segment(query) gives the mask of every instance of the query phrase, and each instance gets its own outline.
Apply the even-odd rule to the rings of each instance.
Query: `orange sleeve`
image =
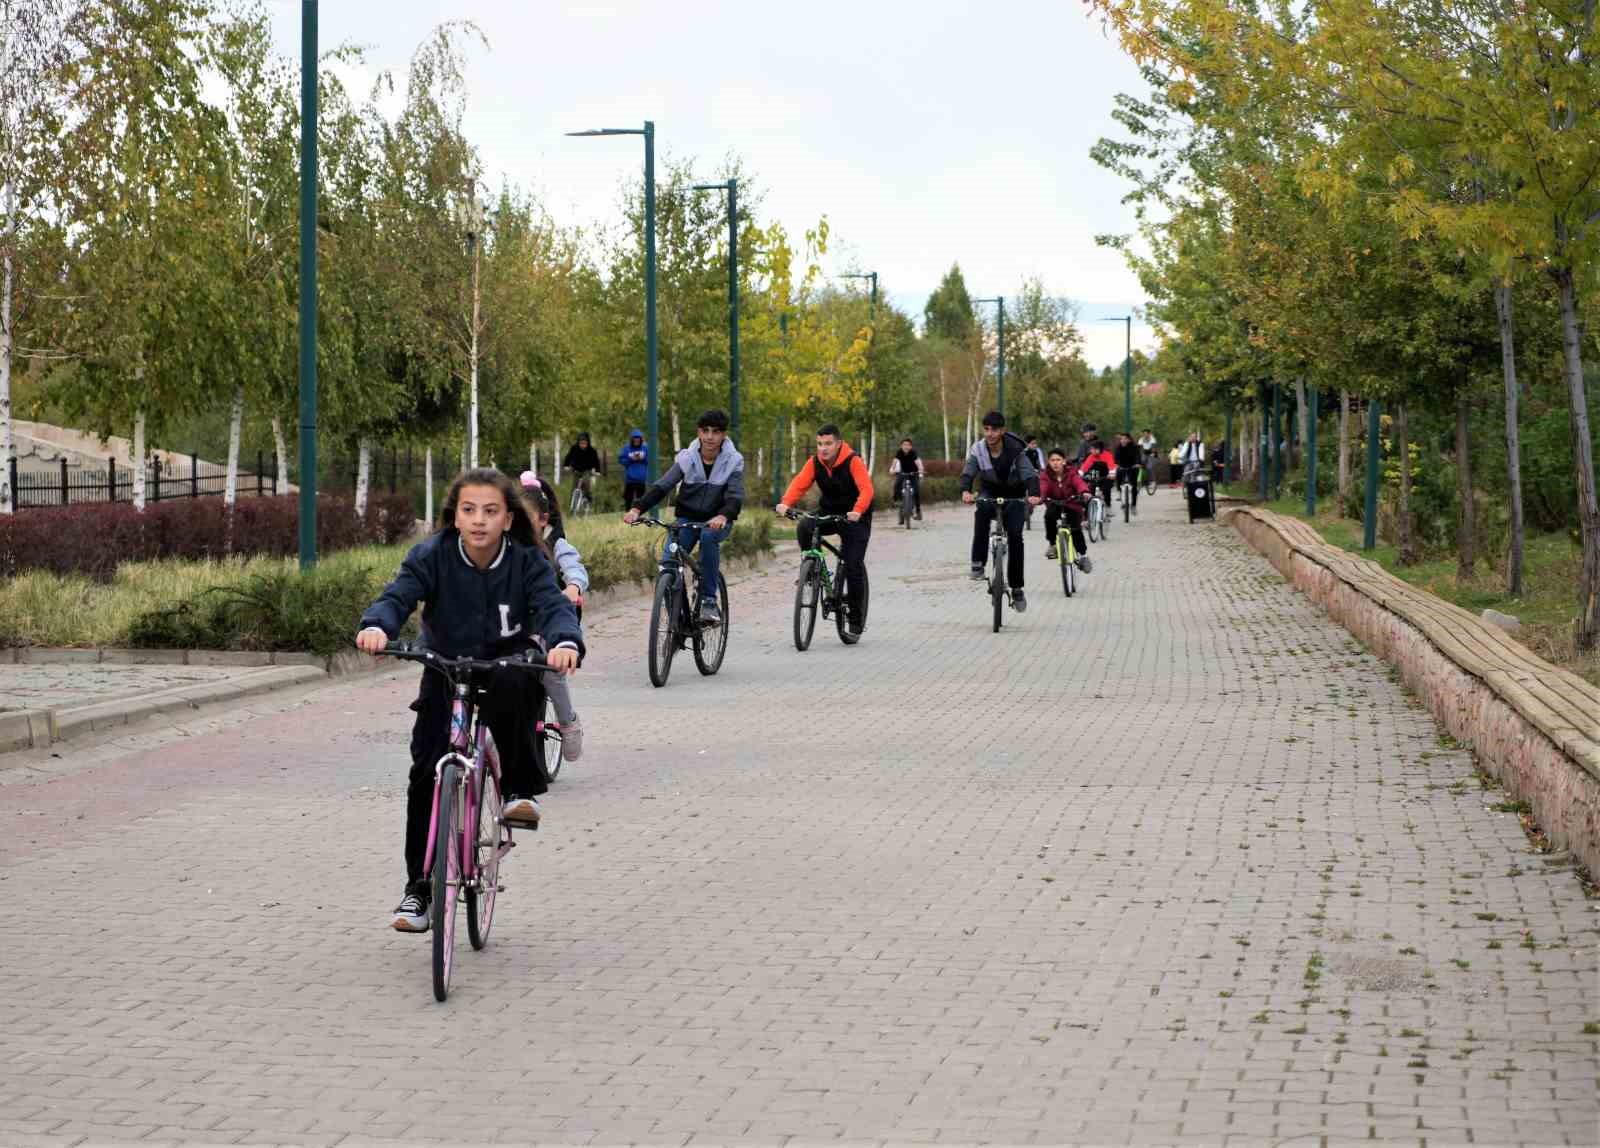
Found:
[[[815,458],[808,459],[784,492],[781,500],[784,505],[793,507],[798,501],[814,483],[814,476]]]
[[[874,491],[871,476],[860,456],[853,453],[850,460],[851,472],[858,488],[858,497],[852,510],[858,514],[865,514],[873,501]]]

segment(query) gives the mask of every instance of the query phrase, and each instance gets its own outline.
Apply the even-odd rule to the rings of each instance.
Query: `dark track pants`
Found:
[[[1056,543],[1060,525],[1064,518],[1077,554],[1082,557],[1087,551],[1087,542],[1082,529],[1083,516],[1081,511],[1074,511],[1055,506],[1047,506],[1044,521],[1046,544],[1053,547]]]
[[[1007,567],[1007,582],[1012,589],[1022,589],[1024,585],[1023,525],[1026,515],[1026,504],[1020,500],[1008,501],[1000,509],[1003,513],[1004,528],[1008,544]],[[976,507],[971,557],[972,564],[981,566],[988,561],[989,531],[997,509],[994,504],[979,502]]]
[[[447,681],[436,672],[424,671],[418,698],[410,705],[417,715],[411,736],[411,765],[407,795],[405,854],[408,883],[424,878],[423,869],[433,801],[436,762],[449,750],[452,698]],[[501,762],[503,795],[541,795],[548,789],[548,779],[536,759],[529,719],[538,702],[537,675],[519,670],[505,670],[496,675],[482,699],[481,714],[486,718]]]
[[[860,619],[861,592],[865,571],[864,557],[870,540],[872,521],[870,513],[855,523],[831,523],[820,527],[822,536],[836,536],[840,538],[839,548],[846,581],[846,605],[852,618]],[[801,518],[797,528],[797,539],[801,550],[812,548],[819,528],[815,522]]]

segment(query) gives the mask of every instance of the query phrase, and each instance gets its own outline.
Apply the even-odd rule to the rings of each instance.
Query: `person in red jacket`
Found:
[[[808,460],[788,486],[774,512],[784,516],[814,484],[820,490],[819,514],[842,516],[846,521],[821,525],[819,533],[838,535],[846,589],[847,627],[857,635],[865,627],[861,612],[861,590],[865,583],[865,554],[870,537],[873,484],[864,462],[840,436],[838,428],[830,423],[818,428],[816,455]],[[810,549],[819,529],[817,522],[800,520],[797,536],[801,550]]]
[[[1046,467],[1040,477],[1040,496],[1048,502],[1044,522],[1047,545],[1046,560],[1057,559],[1057,534],[1063,519],[1078,553],[1077,566],[1087,574],[1093,569],[1087,554],[1087,541],[1082,531],[1083,505],[1089,496],[1089,488],[1077,471],[1070,465],[1063,449],[1058,447],[1049,452]]]
[[[1090,453],[1079,467],[1079,473],[1087,478],[1091,485],[1098,488],[1100,496],[1107,509],[1107,514],[1111,505],[1113,485],[1112,475],[1116,469],[1116,461],[1112,452],[1107,449],[1103,441],[1097,438],[1092,443]]]

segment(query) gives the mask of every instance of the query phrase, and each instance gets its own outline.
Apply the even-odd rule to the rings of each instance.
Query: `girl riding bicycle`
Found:
[[[526,470],[520,477],[537,538],[548,546],[557,568],[558,583],[567,599],[580,611],[589,586],[589,576],[578,551],[565,537],[558,490],[554,486]],[[570,685],[562,676],[547,672],[543,677],[545,691],[555,712],[562,734],[562,752],[565,760],[578,761],[582,756],[584,731],[571,699]]]
[[[1049,452],[1046,469],[1040,476],[1040,496],[1047,501],[1044,524],[1047,544],[1046,559],[1055,561],[1058,531],[1064,519],[1078,556],[1077,565],[1086,574],[1093,569],[1087,553],[1087,541],[1082,530],[1084,501],[1090,496],[1089,488],[1076,469],[1069,465],[1065,451],[1057,446]]]
[[[559,591],[553,564],[536,545],[533,525],[517,483],[495,469],[481,468],[462,472],[448,490],[434,535],[410,549],[396,577],[363,616],[355,644],[369,654],[383,650],[421,602],[431,648],[439,654],[487,659],[522,654],[538,635],[551,647],[544,660],[565,674],[576,669],[584,648],[582,634],[573,604]],[[417,698],[409,707],[417,714],[412,733],[405,838],[406,890],[390,921],[400,931],[423,932],[428,928],[429,888],[422,871],[432,810],[435,765],[449,748],[452,699],[443,677],[425,669]],[[509,823],[538,824],[538,797],[549,785],[536,763],[527,720],[530,687],[525,676],[512,670],[485,683],[478,705],[499,749],[506,800],[502,814]]]

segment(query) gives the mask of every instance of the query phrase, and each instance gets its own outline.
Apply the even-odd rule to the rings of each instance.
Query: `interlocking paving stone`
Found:
[[[490,948],[473,954],[462,936],[451,1000],[431,1001],[425,941],[389,932],[385,913],[396,898],[411,674],[334,684],[319,693],[64,746],[1,773],[0,887],[13,911],[0,972],[0,1144],[497,1142],[610,1143],[1259,1143],[1267,1140],[1583,1144],[1597,1140],[1597,988],[1596,915],[1571,871],[1542,857],[1388,672],[1220,526],[1183,523],[1177,498],[1163,490],[1130,528],[1117,522],[1079,596],[1067,601],[1029,533],[1030,610],[991,635],[982,588],[964,580],[967,514],[945,508],[910,535],[880,522],[870,551],[874,597],[866,639],[847,650],[825,626],[803,656],[789,643],[793,551],[732,587],[733,638],[723,673],[705,680],[684,657],[664,690],[651,690],[643,670],[646,601],[622,601],[589,619],[593,654],[575,689],[589,744],[548,798],[546,827],[510,855]]]

